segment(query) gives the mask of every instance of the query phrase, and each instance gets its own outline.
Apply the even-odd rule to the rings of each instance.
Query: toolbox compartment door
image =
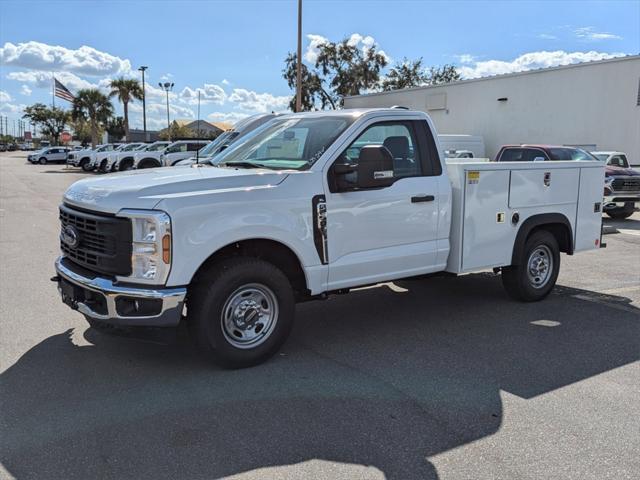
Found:
[[[576,168],[561,169],[557,168],[533,169],[512,170],[511,175],[509,193],[509,208],[514,209],[569,204],[575,204],[578,197],[580,169]]]

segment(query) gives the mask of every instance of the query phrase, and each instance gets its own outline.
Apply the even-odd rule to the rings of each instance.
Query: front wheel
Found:
[[[41,157],[39,160],[39,164],[42,165],[46,165],[47,163],[47,159],[45,157]]]
[[[89,160],[83,160],[80,165],[83,171],[87,172],[91,170],[92,170],[92,168]]]
[[[549,231],[541,230],[532,234],[526,241],[521,264],[502,268],[502,280],[504,288],[511,297],[520,301],[531,302],[542,300],[551,292],[555,285],[559,273],[560,263],[559,247],[555,238]]]
[[[198,279],[190,289],[187,304],[189,330],[194,340],[203,353],[216,363],[227,368],[244,368],[261,363],[275,354],[286,340],[292,328],[295,308],[293,290],[287,277],[275,266],[263,260],[239,257],[225,260],[214,265]]]

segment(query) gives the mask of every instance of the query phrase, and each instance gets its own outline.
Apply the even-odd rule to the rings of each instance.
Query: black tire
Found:
[[[119,171],[124,171],[131,170],[133,166],[133,162],[129,160],[122,162],[121,163],[119,167]]]
[[[81,167],[83,171],[87,172],[91,171],[90,163],[89,159],[82,159],[80,163],[80,167]]]
[[[289,336],[293,323],[295,308],[294,294],[290,283],[286,276],[274,265],[259,259],[243,257],[236,257],[216,263],[200,276],[189,289],[187,305],[187,321],[192,338],[203,353],[210,359],[222,367],[235,369],[249,367],[264,362],[278,351]],[[228,302],[242,299],[245,291],[258,287],[270,292],[273,305],[269,310],[276,313],[274,317],[267,315],[264,324],[260,328],[260,321],[256,321],[255,308],[250,306],[245,310],[242,301],[234,308]],[[223,316],[225,310],[228,316],[239,308],[244,315],[239,321],[255,322],[255,326],[244,330],[242,326],[225,328]],[[243,338],[246,332],[248,338],[253,334],[259,335],[262,328],[270,330],[256,341],[256,345],[245,344],[243,348],[235,345],[247,340]],[[227,325],[239,325],[230,321]],[[275,319],[269,324],[269,317]],[[261,320],[263,316],[256,316]]]
[[[612,218],[621,220],[629,217],[634,214],[635,208],[635,204],[631,202],[627,202],[623,207],[617,207],[606,211],[607,215]]]
[[[156,168],[161,166],[159,163],[153,160],[142,160],[138,165],[138,169]]]
[[[559,246],[554,236],[546,230],[538,230],[531,234],[525,243],[521,264],[502,268],[502,283],[509,296],[517,300],[528,302],[540,301],[550,294],[556,283],[560,267]],[[529,267],[531,261],[551,261],[551,266],[543,284],[535,285],[540,277],[531,278]]]
[[[42,165],[46,165],[47,163],[47,159],[45,157],[41,157],[39,160],[39,164]]]
[[[98,172],[103,173],[107,173],[106,166],[107,168],[107,160],[102,160],[98,168],[97,167]]]

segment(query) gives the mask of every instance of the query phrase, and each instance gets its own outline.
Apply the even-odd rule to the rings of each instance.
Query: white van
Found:
[[[438,137],[445,158],[485,158],[485,146],[482,136],[461,134],[440,134]]]

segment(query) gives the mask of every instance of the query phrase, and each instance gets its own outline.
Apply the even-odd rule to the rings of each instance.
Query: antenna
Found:
[[[198,98],[197,119],[197,125],[198,137],[200,137],[200,100],[201,92],[199,88],[198,91]],[[199,152],[200,148],[198,148],[196,152],[196,165],[199,165]]]

